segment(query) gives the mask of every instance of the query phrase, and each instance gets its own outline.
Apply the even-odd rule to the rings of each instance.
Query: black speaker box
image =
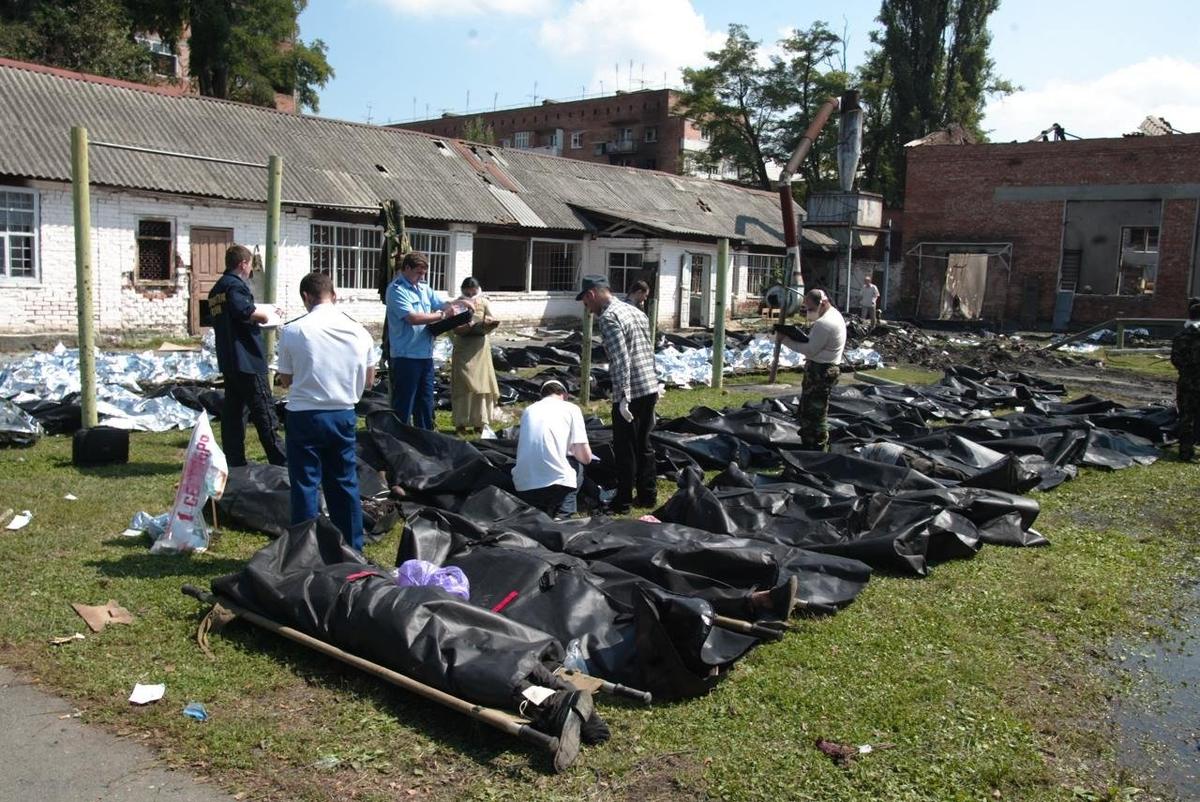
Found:
[[[76,430],[73,436],[72,461],[75,466],[90,466],[127,463],[129,456],[129,430],[104,426]]]

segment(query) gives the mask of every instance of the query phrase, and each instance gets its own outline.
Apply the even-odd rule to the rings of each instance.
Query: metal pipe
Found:
[[[711,386],[716,389],[723,387],[723,377],[726,309],[728,289],[729,238],[719,238],[717,251],[715,311]]]
[[[208,604],[219,604],[236,615],[261,628],[300,644],[366,672],[433,702],[442,705],[550,752],[556,751],[559,745],[558,738],[533,729],[524,720],[503,711],[474,704],[341,649],[293,628],[283,625],[191,585],[183,585],[182,593]]]
[[[148,154],[182,158],[193,160],[263,169],[269,165],[230,159],[151,148],[99,141],[91,142],[93,146]]]
[[[271,154],[268,165],[268,191],[265,260],[265,302],[274,305],[278,303],[278,260],[282,173],[282,157]],[[271,328],[265,332],[265,345],[268,362],[272,359],[275,353],[277,329]]]
[[[851,311],[852,273],[853,250],[854,230],[852,226],[848,228],[848,238],[846,256],[846,294],[844,311],[848,313]]]
[[[586,406],[590,403],[590,374],[592,358],[592,342],[593,320],[590,311],[584,306],[582,325],[581,357],[580,372],[581,383],[579,396],[581,405]]]
[[[884,272],[882,294],[882,310],[885,314],[889,308],[890,266],[890,258],[892,231],[892,220],[889,218],[886,226],[887,230],[884,236]]]
[[[91,239],[88,140],[86,127],[74,126],[71,130],[73,211],[76,254],[76,276],[81,415],[83,428],[98,426],[98,412],[96,402],[93,302],[93,269]]]

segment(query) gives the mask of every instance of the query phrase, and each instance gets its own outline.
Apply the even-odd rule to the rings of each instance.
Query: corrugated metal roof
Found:
[[[758,245],[783,245],[778,199],[773,193],[750,190],[711,181],[469,144],[465,147],[414,132],[293,114],[195,96],[173,96],[16,66],[0,63],[0,175],[70,181],[70,127],[85,125],[91,140],[263,164],[272,153],[283,157],[283,199],[289,203],[329,207],[374,207],[383,199],[398,198],[408,216],[425,219],[571,231],[590,230],[585,209],[681,235],[736,238]],[[90,165],[93,184],[252,202],[266,201],[266,170],[163,155],[93,147]]]

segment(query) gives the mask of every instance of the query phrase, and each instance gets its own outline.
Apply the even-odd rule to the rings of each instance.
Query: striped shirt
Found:
[[[612,400],[614,404],[658,393],[658,383],[654,363],[653,348],[649,338],[649,327],[646,315],[634,307],[613,297],[608,305],[598,317],[598,323],[608,357],[612,387]]]

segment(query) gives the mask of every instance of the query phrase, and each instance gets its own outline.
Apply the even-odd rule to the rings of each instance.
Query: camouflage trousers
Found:
[[[1180,380],[1177,384],[1177,434],[1179,442],[1179,452],[1181,457],[1190,458],[1194,453],[1196,420],[1200,412],[1200,381],[1188,381]]]
[[[826,451],[829,445],[829,428],[827,418],[830,394],[838,379],[840,372],[837,365],[816,363],[810,360],[805,365],[803,386],[799,404],[799,431],[804,449]]]

